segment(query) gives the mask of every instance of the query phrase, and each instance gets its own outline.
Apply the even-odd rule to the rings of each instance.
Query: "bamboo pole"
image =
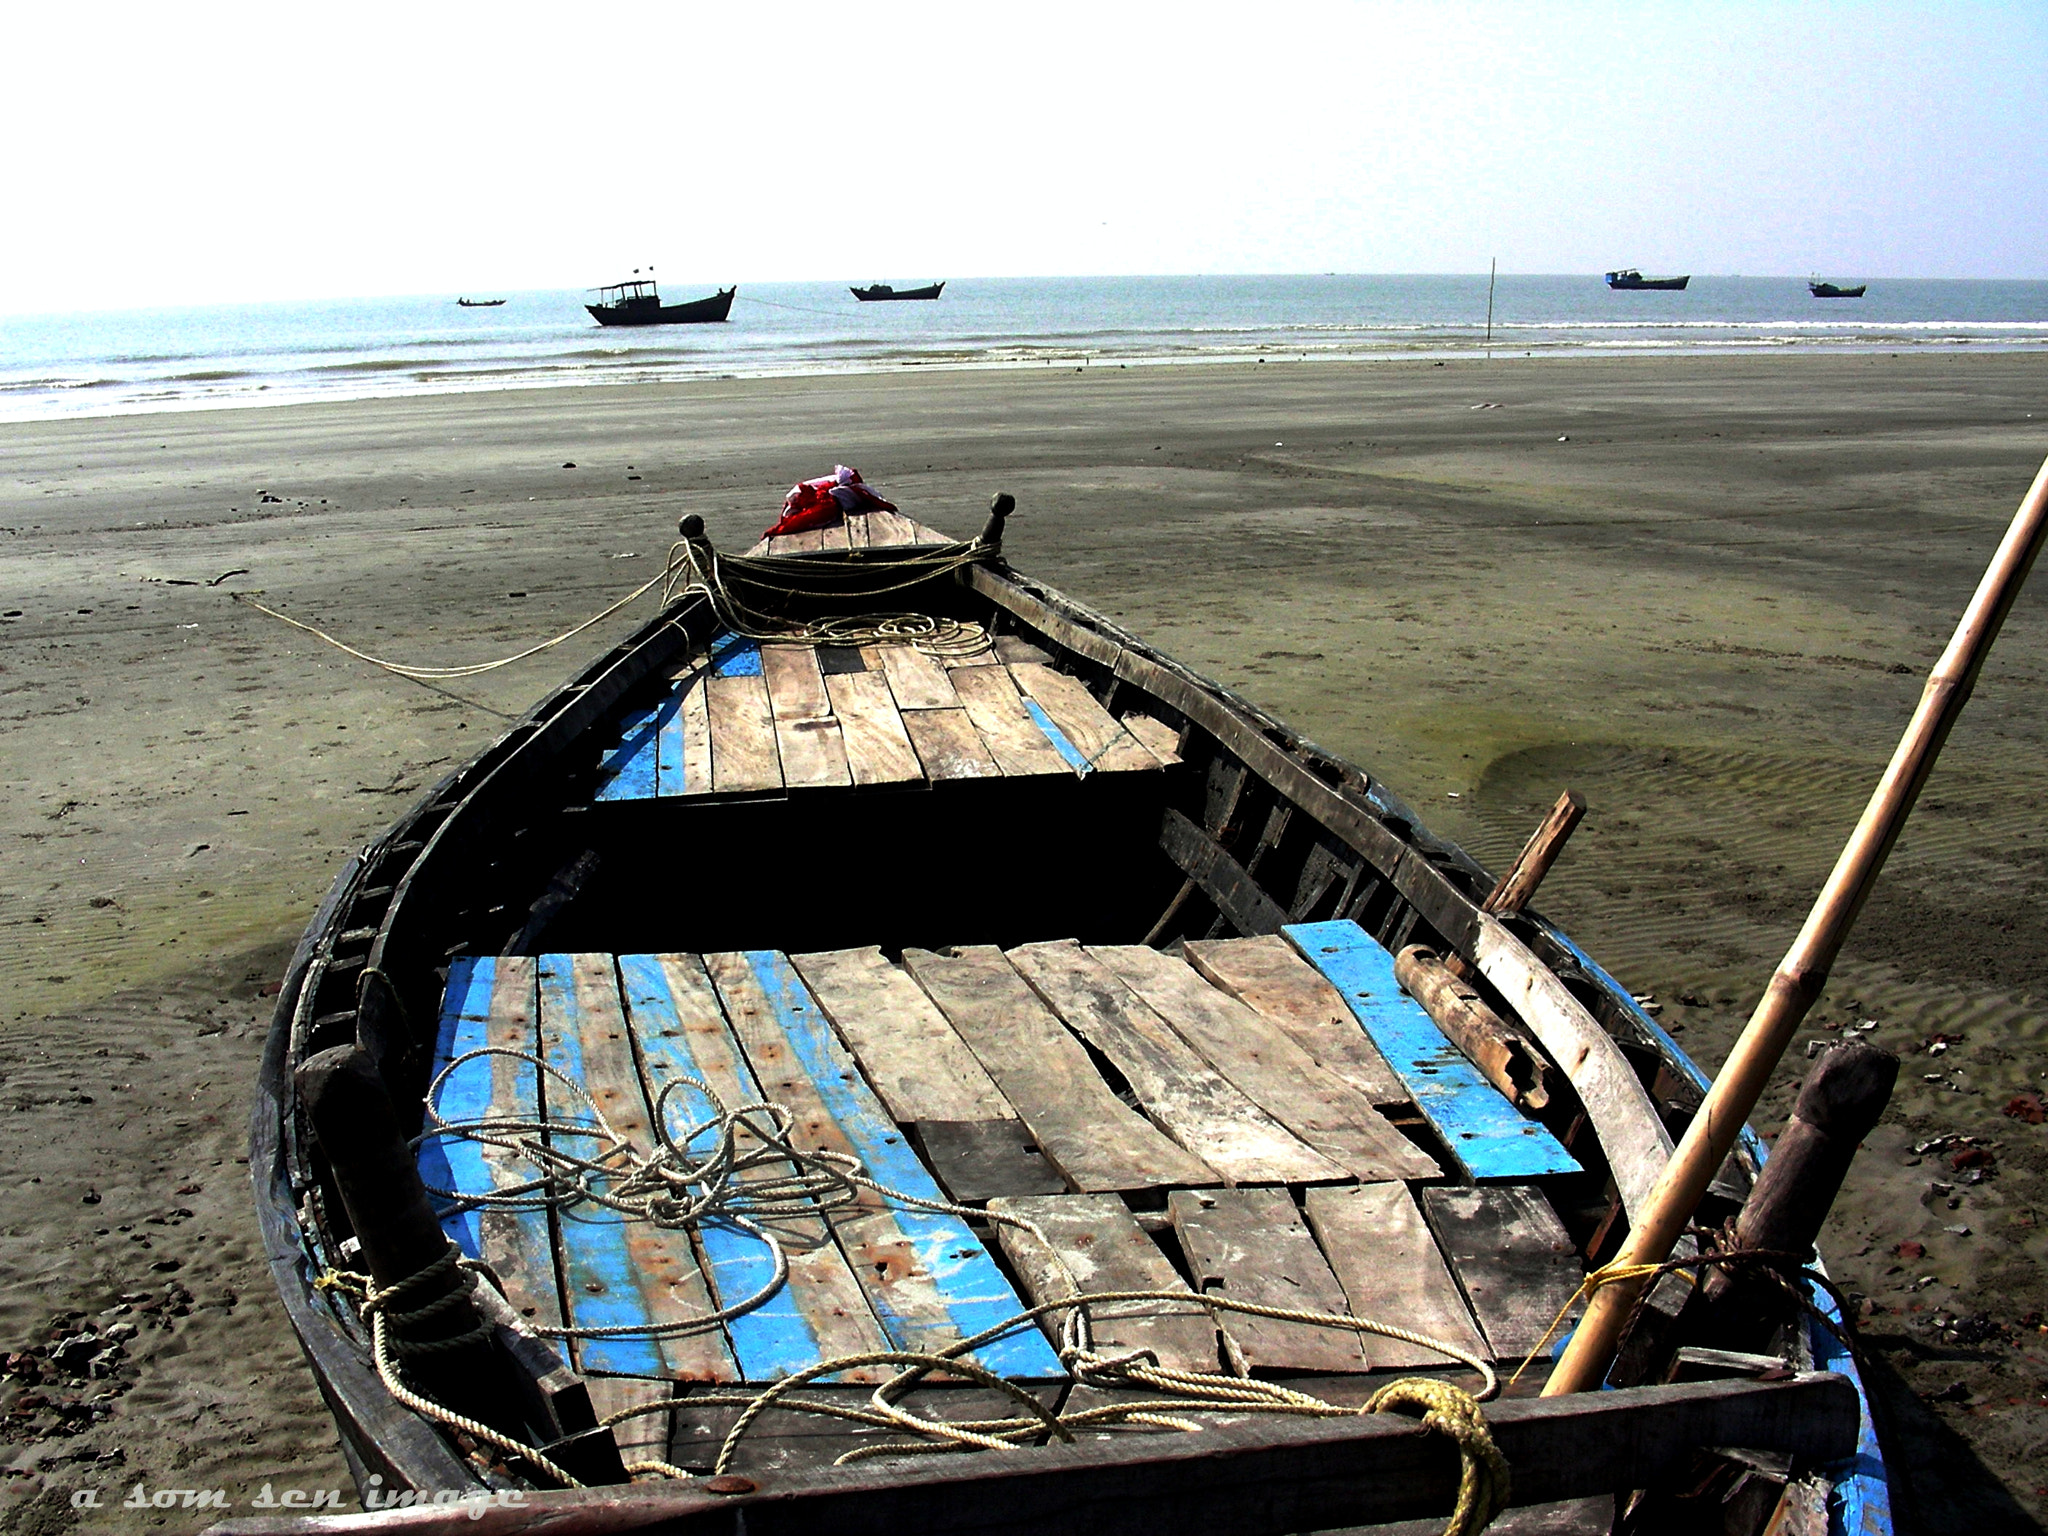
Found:
[[[1628,1240],[1609,1269],[1621,1271],[1665,1262],[1716,1172],[1726,1158],[1797,1027],[1823,988],[1832,964],[1931,770],[2048,533],[2048,462],[2043,462],[1948,646],[1927,681],[1920,703],[1865,811],[1798,935],[1664,1170]],[[1605,1379],[1626,1320],[1647,1277],[1625,1273],[1593,1290],[1582,1322],[1544,1388],[1545,1396],[1594,1389]]]

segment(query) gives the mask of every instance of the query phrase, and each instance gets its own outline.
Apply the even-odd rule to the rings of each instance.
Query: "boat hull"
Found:
[[[1667,278],[1651,278],[1633,277],[1617,274],[1609,274],[1606,280],[1610,289],[1617,291],[1684,291],[1689,283],[1689,275]]]
[[[631,327],[678,324],[717,323],[727,321],[736,292],[734,288],[721,291],[704,299],[676,305],[642,304],[631,302],[617,306],[585,305],[586,310],[602,325],[609,327]]]
[[[1861,299],[1867,291],[1867,285],[1859,285],[1852,287],[1845,287],[1824,283],[1809,283],[1809,291],[1813,298],[1828,299],[1838,298],[1849,299]]]
[[[874,285],[865,289],[856,287],[849,290],[857,300],[865,302],[916,301],[938,300],[945,285],[944,281],[915,289],[896,290],[884,285]]]

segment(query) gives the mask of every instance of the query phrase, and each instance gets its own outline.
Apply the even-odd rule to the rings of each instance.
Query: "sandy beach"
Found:
[[[502,655],[568,628],[659,571],[680,514],[699,512],[721,548],[752,543],[792,481],[847,462],[920,521],[966,535],[996,489],[1016,494],[1008,555],[1361,764],[1497,869],[1567,785],[1591,811],[1538,901],[1713,1068],[1793,936],[2048,443],[2048,353],[1950,353],[1039,369],[573,389],[0,425],[0,1182],[0,1532],[201,1528],[220,1512],[119,1508],[133,1488],[215,1490],[244,1510],[263,1487],[350,1491],[333,1430],[269,1286],[243,1159],[248,1097],[278,974],[339,861],[570,670],[646,616],[645,604],[537,659],[443,688],[400,681],[230,600],[238,589],[394,660],[447,665]],[[2048,1488],[2048,813],[2036,784],[2048,736],[2048,593],[2024,596],[1801,1042],[1876,1021],[1866,1038],[1904,1055],[1898,1092],[1838,1203],[1824,1246],[1834,1277],[1859,1300],[1906,1532],[2039,1530]],[[1775,1130],[1807,1059],[1801,1044],[1756,1123]]]

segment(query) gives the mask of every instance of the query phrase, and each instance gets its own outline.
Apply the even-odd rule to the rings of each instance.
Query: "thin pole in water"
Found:
[[[1493,320],[1495,279],[1497,271],[1497,257],[1490,260],[1488,303],[1486,327],[1486,343],[1489,350],[1488,355],[1490,360],[1491,331]]]

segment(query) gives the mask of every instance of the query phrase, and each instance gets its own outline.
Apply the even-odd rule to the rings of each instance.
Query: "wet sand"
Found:
[[[792,480],[850,462],[920,520],[970,533],[993,489],[1017,494],[1011,558],[1261,702],[1376,774],[1497,868],[1566,784],[1592,809],[1539,901],[1712,1065],[1741,1024],[1853,821],[2048,440],[2048,355],[2029,353],[1031,371],[518,393],[0,427],[0,1104],[0,1350],[18,1351],[0,1388],[0,1530],[65,1530],[73,1489],[102,1490],[78,1528],[195,1530],[216,1514],[119,1509],[132,1488],[218,1490],[242,1508],[263,1488],[346,1489],[333,1432],[269,1290],[241,1163],[247,1101],[275,977],[341,857],[633,619],[629,614],[535,661],[441,689],[396,680],[227,600],[239,588],[399,660],[442,664],[488,658],[568,627],[657,569],[681,512],[701,512],[722,547],[751,542]],[[1834,1275],[1861,1299],[1912,1530],[2027,1530],[2048,1505],[2047,1127],[2003,1112],[2023,1091],[2048,1090],[2048,813],[2035,786],[2048,737],[2048,594],[2025,595],[1803,1040],[1875,1019],[1871,1040],[1907,1054],[1895,1102],[1857,1165],[1826,1242]],[[1757,1120],[1779,1123],[1804,1051]]]

